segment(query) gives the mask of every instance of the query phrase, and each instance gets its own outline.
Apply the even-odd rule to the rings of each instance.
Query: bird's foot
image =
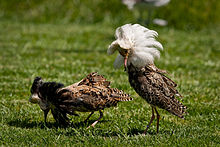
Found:
[[[85,129],[90,129],[88,128],[93,127],[94,129],[94,126],[90,125]]]
[[[147,127],[143,133],[143,135],[147,135],[146,134],[150,126],[148,124]]]
[[[98,122],[99,121],[95,121],[92,125],[88,126],[87,129],[91,127],[93,127],[94,129],[94,127]]]

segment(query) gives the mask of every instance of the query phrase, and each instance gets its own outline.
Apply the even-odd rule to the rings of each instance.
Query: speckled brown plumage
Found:
[[[50,108],[55,120],[60,124],[65,125],[65,126],[69,124],[69,120],[66,114],[73,115],[77,115],[74,111],[87,112],[92,112],[86,120],[86,122],[95,111],[100,111],[100,116],[98,120],[94,122],[91,126],[93,126],[101,119],[103,115],[102,110],[109,107],[116,106],[119,101],[129,101],[133,99],[122,91],[115,88],[110,88],[110,82],[106,80],[103,76],[96,73],[91,73],[79,82],[69,86],[65,87],[61,86],[56,89],[54,88],[57,83],[53,82],[47,82],[40,84],[39,89],[37,93],[40,98],[39,102],[37,102],[45,113],[45,120]],[[31,94],[34,95],[33,89]],[[36,86],[35,82],[32,84]]]
[[[156,40],[158,33],[145,27],[138,24],[126,24],[117,28],[115,32],[115,36],[116,40],[112,42],[107,51],[108,54],[112,54],[116,51],[120,52],[119,53],[115,60],[114,65],[115,68],[120,68],[123,64],[125,69],[128,73],[130,85],[134,88],[137,93],[151,105],[152,109],[152,116],[150,121],[144,133],[145,135],[152,122],[155,118],[154,111],[157,115],[157,133],[159,130],[159,124],[160,116],[156,108],[157,107],[164,109],[173,114],[183,119],[186,107],[177,100],[176,97],[177,96],[181,97],[179,93],[176,89],[177,84],[163,74],[167,73],[166,72],[157,68],[154,64],[154,60],[160,58],[160,52],[163,48],[162,44]]]
[[[184,114],[186,109],[186,107],[176,99],[176,96],[182,97],[176,89],[177,84],[170,79],[164,75],[165,71],[159,69],[154,65],[152,64],[142,68],[135,68],[131,63],[129,67],[128,65],[128,72],[130,85],[134,88],[137,93],[149,103],[152,107],[152,112],[153,114],[150,122],[147,127],[145,131],[145,133],[154,119],[154,110],[156,111],[157,115],[157,123],[158,121],[157,128],[157,133],[159,130],[159,120],[160,116],[156,109],[156,107],[158,107],[164,109],[173,114],[181,118],[184,118]]]

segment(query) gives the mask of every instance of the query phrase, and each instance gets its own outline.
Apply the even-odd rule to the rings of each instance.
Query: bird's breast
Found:
[[[128,72],[129,78],[129,82],[131,86],[132,86],[139,96],[140,96],[148,102],[148,103],[153,104],[154,94],[154,89],[152,88],[152,84],[151,79],[147,76],[152,76],[150,75],[145,75],[145,72],[143,72],[140,70],[132,70],[132,72]]]

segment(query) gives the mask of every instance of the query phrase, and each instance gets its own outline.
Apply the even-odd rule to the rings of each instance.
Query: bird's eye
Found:
[[[122,56],[126,56],[128,54],[128,50],[126,49],[121,50],[119,51]]]

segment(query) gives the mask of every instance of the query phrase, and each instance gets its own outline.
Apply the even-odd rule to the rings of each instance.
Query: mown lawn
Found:
[[[147,135],[143,136],[142,134],[151,116],[151,108],[145,101],[140,98],[130,86],[128,82],[126,73],[122,70],[117,70],[113,69],[113,64],[116,54],[112,56],[108,56],[106,52],[108,45],[113,41],[115,28],[110,25],[101,23],[81,25],[72,23],[62,24],[42,23],[27,23],[16,21],[5,20],[0,22],[0,134],[0,145],[11,146],[24,146],[33,145],[38,146],[53,145],[62,146],[66,145],[85,146],[189,146],[220,146],[220,93],[220,27],[206,28],[199,31],[188,32],[169,28],[155,28],[159,33],[159,39],[163,44],[165,49],[161,55],[161,59],[156,63],[159,68],[168,70],[170,78],[177,82],[179,86],[178,89],[184,97],[183,102],[188,108],[188,113],[184,121],[160,109],[161,118],[160,132],[156,135],[156,121],[154,122]],[[122,102],[115,108],[105,109],[102,121],[93,128],[86,129],[88,124],[83,124],[84,120],[90,113],[80,113],[80,117],[70,117],[74,127],[64,128],[60,128],[55,124],[51,114],[49,116],[49,126],[45,127],[43,121],[43,113],[38,106],[28,102],[30,94],[30,87],[35,76],[40,76],[46,81],[55,81],[64,83],[66,85],[71,84],[79,80],[89,73],[96,71],[105,76],[108,80],[112,81],[112,87],[117,87],[131,94],[134,100],[130,102]],[[100,116],[98,112],[93,115],[89,124]]]

